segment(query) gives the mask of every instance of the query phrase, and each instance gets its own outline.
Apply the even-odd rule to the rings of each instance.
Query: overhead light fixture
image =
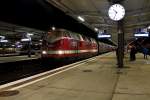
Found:
[[[31,33],[27,33],[27,35],[31,36],[35,35]]]
[[[57,29],[53,26],[52,29],[53,31]]]
[[[148,29],[150,29],[150,26],[148,26]]]
[[[94,29],[97,33],[98,29],[98,28],[94,28]]]
[[[0,42],[4,43],[8,42],[8,40],[0,40]]]
[[[28,38],[24,38],[20,40],[23,42],[30,41],[30,39]]]
[[[0,36],[0,39],[4,40],[5,38],[5,36]]]
[[[86,20],[82,17],[80,16],[79,16],[78,15],[78,19],[83,22]]]

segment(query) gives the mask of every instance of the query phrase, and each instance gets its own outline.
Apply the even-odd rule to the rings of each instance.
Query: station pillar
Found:
[[[124,33],[123,20],[119,20],[121,21],[118,21],[118,30],[117,28],[118,32],[118,56],[117,54],[118,58],[117,56],[118,60],[117,58],[118,64],[118,68],[123,68],[124,64],[123,60],[124,58]]]

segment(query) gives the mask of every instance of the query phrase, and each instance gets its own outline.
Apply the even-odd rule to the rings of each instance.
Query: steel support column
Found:
[[[118,21],[118,56],[117,54],[118,58],[118,68],[123,68],[124,64],[123,62],[124,54],[124,33],[123,20],[119,20],[121,21]]]

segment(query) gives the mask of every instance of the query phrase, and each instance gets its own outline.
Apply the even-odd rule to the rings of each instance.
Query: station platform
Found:
[[[14,62],[28,60],[37,59],[41,57],[38,55],[31,55],[31,57],[28,57],[28,55],[23,55],[21,56],[12,56],[4,57],[0,57],[0,63],[3,63]]]
[[[129,61],[129,55],[127,54],[125,55],[124,64],[124,68],[119,69],[118,67],[117,69],[116,61],[115,52],[111,52],[111,53],[104,54],[90,59],[80,63],[70,66],[70,68],[53,73],[48,74],[48,73],[42,77],[38,78],[40,79],[31,80],[26,83],[24,83],[20,85],[15,85],[11,86],[8,88],[5,87],[5,89],[0,86],[1,90],[0,95],[0,100],[55,100],[150,100],[150,56],[148,60],[144,59],[143,58],[143,54],[136,54],[136,61]]]

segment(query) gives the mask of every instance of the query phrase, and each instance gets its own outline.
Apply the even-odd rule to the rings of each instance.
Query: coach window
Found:
[[[54,32],[53,34],[49,35],[46,36],[46,40],[51,43],[52,42],[58,38],[62,37],[63,33],[64,32],[58,31]]]

